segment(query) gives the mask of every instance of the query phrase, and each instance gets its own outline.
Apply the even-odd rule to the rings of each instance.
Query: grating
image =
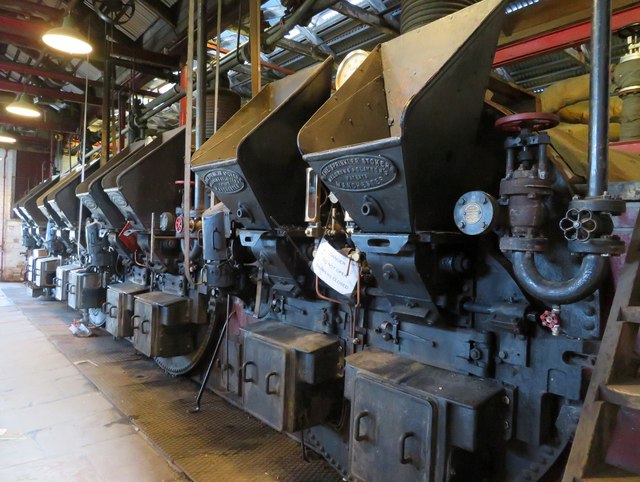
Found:
[[[193,407],[197,385],[189,379],[181,377],[175,378],[164,374],[153,361],[137,354],[125,340],[114,340],[111,336],[103,335],[79,339],[68,334],[64,323],[69,324],[77,313],[58,302],[43,302],[28,297],[25,289],[7,289],[4,284],[1,289],[49,339],[64,354],[77,366],[79,370],[109,398],[115,406],[130,418],[133,422],[164,455],[191,479],[200,482],[227,480],[239,481],[265,481],[320,482],[341,480],[340,476],[322,459],[303,462],[301,445],[290,438],[273,430],[244,412],[211,393],[205,395],[201,412],[193,414],[188,411]]]

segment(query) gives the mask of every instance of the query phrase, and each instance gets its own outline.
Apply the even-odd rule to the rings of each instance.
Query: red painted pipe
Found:
[[[184,126],[186,123],[186,97],[184,97],[180,100],[179,109],[179,126]],[[186,66],[183,66],[180,71],[180,88],[183,93],[186,89],[187,81],[187,73]]]

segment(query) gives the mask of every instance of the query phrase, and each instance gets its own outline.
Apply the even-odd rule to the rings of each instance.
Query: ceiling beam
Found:
[[[0,70],[17,72],[22,74],[36,76],[45,78],[69,83],[81,87],[84,91],[85,79],[63,72],[54,71],[50,69],[43,69],[23,64],[17,62],[5,61],[0,60]],[[158,97],[159,93],[138,89],[134,93],[150,97]],[[88,80],[89,87],[103,88],[103,81]],[[118,86],[117,89],[127,90],[126,86]]]
[[[35,86],[27,84],[18,83],[4,80],[0,80],[0,91],[11,92],[18,94],[23,93],[36,97],[43,97],[51,99],[60,100],[73,103],[84,104],[85,99],[83,94],[78,94],[60,91],[55,89]],[[102,101],[101,99],[90,95],[87,100],[89,105],[100,106]]]
[[[591,37],[591,21],[587,21],[552,32],[519,41],[497,49],[493,66],[498,67],[546,53],[564,49],[587,42]],[[636,6],[615,12],[611,19],[611,30],[615,32],[632,23],[640,23],[640,7],[635,1]]]
[[[517,11],[506,16],[503,25],[502,32],[500,36],[498,46],[501,47],[563,29],[567,27],[589,21],[592,15],[592,0],[572,0],[552,1],[546,0]],[[614,13],[637,5],[637,0],[612,0],[612,8]]]
[[[67,120],[59,120],[51,119],[47,116],[43,119],[36,119],[36,120],[10,115],[0,112],[0,125],[7,125],[29,129],[50,131],[68,133],[74,133],[78,132],[80,124],[79,121],[75,122],[71,119]]]
[[[109,48],[112,57],[134,61],[136,63],[175,70],[179,70],[179,57],[155,52],[140,48],[131,44],[127,45],[123,43],[113,42],[109,42]],[[38,39],[31,43],[43,50],[44,46],[40,40],[42,36],[49,28],[48,23],[28,21],[5,16],[0,16],[0,31],[17,35],[26,36],[31,40]],[[94,52],[91,57],[103,58],[103,46],[98,42],[94,42]]]
[[[28,16],[35,16],[47,20],[51,20],[55,21],[60,19],[64,16],[66,12],[65,10],[47,6],[39,3],[35,3],[27,0],[3,0],[0,4],[0,9],[11,12],[18,13]]]

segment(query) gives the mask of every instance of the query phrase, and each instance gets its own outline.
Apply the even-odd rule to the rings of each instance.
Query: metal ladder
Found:
[[[640,324],[640,217],[636,224],[615,294],[602,341],[563,478],[563,482],[620,481],[640,481],[640,343],[638,339]]]

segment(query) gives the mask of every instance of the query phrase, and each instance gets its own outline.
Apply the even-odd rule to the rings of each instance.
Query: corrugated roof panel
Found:
[[[133,40],[137,40],[158,18],[145,4],[144,2],[135,2],[135,11],[133,17],[126,23],[115,27],[117,28]],[[84,0],[84,3],[95,11],[92,0]]]

